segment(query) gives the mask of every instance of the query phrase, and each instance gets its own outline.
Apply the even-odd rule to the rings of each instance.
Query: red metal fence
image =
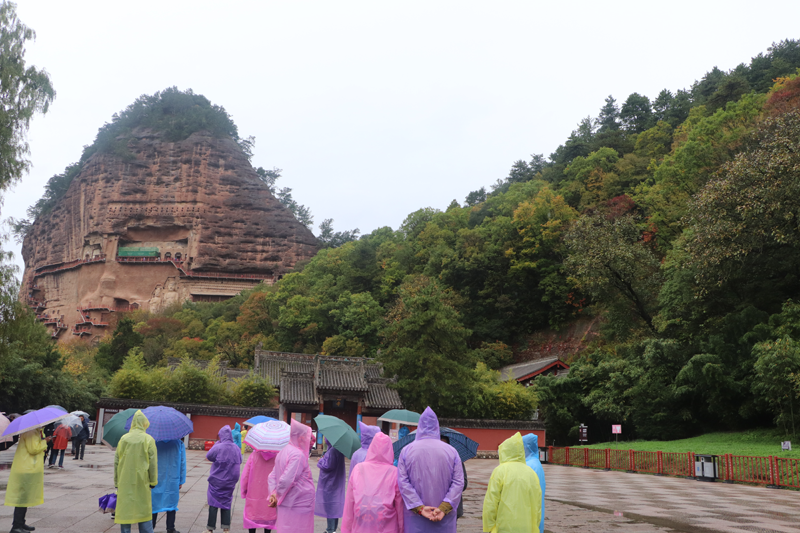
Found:
[[[682,453],[657,451],[653,452],[628,450],[559,447],[549,446],[547,458],[549,463],[554,464],[623,471],[685,477],[695,477],[695,453],[691,452]],[[772,487],[783,487],[800,488],[800,459],[780,458],[772,456],[766,457],[738,456],[724,453],[716,458],[718,479],[728,482],[740,482],[766,485]]]

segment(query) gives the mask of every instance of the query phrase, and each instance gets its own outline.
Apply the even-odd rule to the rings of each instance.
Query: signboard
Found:
[[[390,430],[389,433],[389,435],[392,441],[393,442],[397,441],[399,437],[399,431],[397,430]]]
[[[612,434],[621,434],[622,432],[622,426],[620,425],[612,425]]]
[[[87,422],[89,429],[90,436],[88,440],[90,442],[92,442],[94,438],[96,423],[96,421],[87,421]]]
[[[784,441],[781,443],[781,447],[783,451],[790,451],[792,450],[791,445],[791,441]]]
[[[582,442],[588,442],[588,427],[583,425],[582,424],[579,428],[579,441]]]

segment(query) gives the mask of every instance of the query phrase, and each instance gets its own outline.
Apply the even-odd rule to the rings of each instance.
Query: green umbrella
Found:
[[[419,422],[420,414],[412,411],[401,409],[389,410],[377,420],[380,421],[392,422],[400,424],[417,426]]]
[[[335,448],[345,455],[349,459],[355,451],[361,448],[361,441],[358,435],[347,423],[340,419],[332,416],[321,414],[314,418],[317,425],[318,429],[329,442]]]
[[[112,448],[116,448],[122,436],[128,432],[125,428],[127,419],[135,414],[138,409],[127,409],[114,415],[103,427],[103,433],[102,442]]]

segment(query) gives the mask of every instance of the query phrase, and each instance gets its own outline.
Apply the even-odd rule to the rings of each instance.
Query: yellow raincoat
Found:
[[[526,463],[522,435],[518,432],[499,446],[500,464],[492,473],[485,497],[483,511],[483,531],[489,533],[538,533],[541,516],[541,489],[537,475]]]
[[[151,488],[158,484],[157,457],[157,449],[154,439],[144,432],[150,424],[141,410],[137,410],[133,417],[130,431],[120,439],[115,455],[114,482],[117,492],[115,523],[120,524],[129,524],[145,522],[152,520]]]
[[[23,433],[20,437],[11,468],[5,498],[4,505],[14,507],[31,507],[40,505],[44,503],[43,494],[43,486],[44,464],[43,454],[47,448],[47,443],[42,437],[40,428]]]

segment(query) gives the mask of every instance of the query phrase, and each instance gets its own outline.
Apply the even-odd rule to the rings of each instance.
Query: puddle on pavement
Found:
[[[0,464],[0,471],[4,470],[8,470],[11,468],[11,464],[9,463],[2,463],[4,464]]]
[[[85,465],[78,465],[80,469],[81,468],[86,468],[95,469],[104,468],[108,466],[109,465],[98,465],[89,464]]]
[[[660,517],[655,517],[639,515],[630,512],[614,511],[591,505],[576,502],[554,499],[553,501],[589,510],[612,514],[616,517],[622,517],[631,522],[638,523],[646,523],[662,527],[667,528],[671,531],[689,533],[712,533],[716,531],[711,529],[696,526]]]

